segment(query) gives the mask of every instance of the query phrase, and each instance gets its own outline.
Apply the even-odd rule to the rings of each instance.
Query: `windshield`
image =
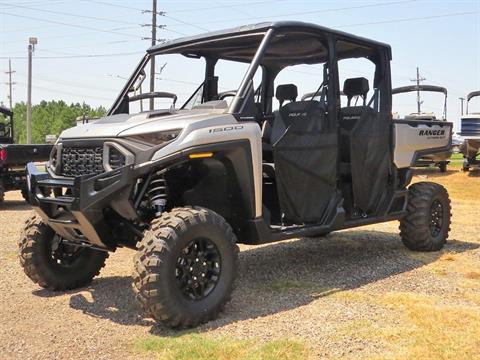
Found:
[[[227,110],[248,70],[252,61],[265,34],[260,32],[246,35],[235,35],[225,38],[201,40],[188,45],[179,45],[172,49],[160,50],[156,54],[150,54],[145,57],[128,81],[126,86],[113,106],[109,113],[135,113],[156,110],[172,110],[193,109],[207,102],[215,101],[214,108]],[[260,78],[257,83],[261,82]]]
[[[154,55],[147,61],[133,85],[128,91],[129,103],[129,113],[136,113],[146,111],[164,109],[191,109],[205,102],[204,92],[205,72],[206,62],[204,58],[187,57],[180,54]],[[226,100],[222,107],[227,108],[229,103],[233,98],[250,64],[225,60],[221,60],[216,63],[214,77],[210,81],[212,86],[216,87],[217,97],[210,100]],[[155,68],[153,86],[151,85],[152,60]]]

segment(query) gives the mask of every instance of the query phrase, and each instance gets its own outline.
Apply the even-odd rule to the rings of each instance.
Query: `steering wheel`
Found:
[[[173,106],[174,108],[177,100],[177,95],[173,93],[165,92],[149,92],[151,93],[147,93],[130,96],[128,97],[129,101],[129,102],[142,100],[144,99],[165,98],[169,98],[173,99]]]
[[[237,92],[236,90],[229,90],[231,91],[226,91],[218,94],[218,98],[219,100],[223,100],[228,97],[235,97]]]

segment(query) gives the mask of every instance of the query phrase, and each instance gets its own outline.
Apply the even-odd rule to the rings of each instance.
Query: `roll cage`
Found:
[[[302,64],[323,64],[328,74],[327,94],[328,112],[333,115],[339,106],[341,92],[339,87],[337,62],[342,59],[365,57],[376,65],[373,89],[382,88],[379,107],[382,111],[391,112],[391,86],[389,62],[391,58],[391,50],[389,45],[320,26],[301,22],[290,21],[288,22],[272,22],[246,26],[173,40],[151,47],[142,59],[106,115],[128,112],[128,94],[151,57],[164,54],[180,54],[187,57],[205,59],[205,79],[195,92],[202,90],[202,103],[218,99],[219,95],[215,73],[215,65],[219,59],[246,63],[250,65],[235,93],[227,112],[235,115],[238,120],[252,120],[258,116],[258,107],[263,115],[272,113],[273,82],[277,74],[285,67]],[[262,71],[262,83],[260,89],[260,100],[256,107],[254,99],[253,77],[260,67]],[[164,91],[162,88],[154,91]]]

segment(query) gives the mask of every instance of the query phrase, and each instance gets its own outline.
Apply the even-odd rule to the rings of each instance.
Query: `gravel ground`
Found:
[[[403,247],[398,236],[398,222],[393,222],[330,234],[326,238],[294,240],[259,247],[241,246],[239,280],[231,301],[220,318],[195,330],[210,335],[263,340],[292,337],[308,343],[312,357],[368,357],[381,354],[386,345],[382,340],[355,335],[346,330],[363,321],[381,328],[395,327],[400,320],[396,314],[376,301],[365,301],[360,299],[375,299],[386,294],[407,292],[415,295],[436,296],[451,304],[468,302],[461,294],[459,272],[452,271],[442,276],[433,271],[443,255],[454,253],[470,264],[480,265],[480,256],[477,221],[480,217],[480,199],[477,191],[475,198],[453,197],[454,216],[450,240],[444,251],[423,256],[410,252]],[[46,358],[81,359],[88,357],[99,359],[138,358],[131,350],[131,340],[149,334],[169,336],[172,332],[142,317],[133,296],[130,284],[133,252],[129,250],[121,250],[111,255],[100,276],[88,287],[69,292],[51,293],[36,286],[24,274],[17,260],[17,240],[24,222],[31,214],[30,208],[22,202],[20,193],[12,192],[7,194],[5,203],[0,209],[0,358],[42,359]],[[480,178],[470,178],[460,172],[447,175],[445,182],[448,187],[448,178],[475,182],[477,189]]]

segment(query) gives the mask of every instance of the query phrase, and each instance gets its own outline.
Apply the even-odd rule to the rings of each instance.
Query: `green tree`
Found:
[[[89,105],[84,103],[68,104],[61,100],[57,101],[42,101],[38,104],[32,107],[32,143],[45,143],[45,136],[51,134],[59,136],[62,131],[76,125],[76,119],[81,116],[85,116],[89,118],[94,118],[103,116],[106,112],[105,108],[101,106],[97,108],[93,108]],[[14,114],[14,123],[15,129],[14,138],[16,143],[26,143],[26,103],[16,103],[13,110]]]

